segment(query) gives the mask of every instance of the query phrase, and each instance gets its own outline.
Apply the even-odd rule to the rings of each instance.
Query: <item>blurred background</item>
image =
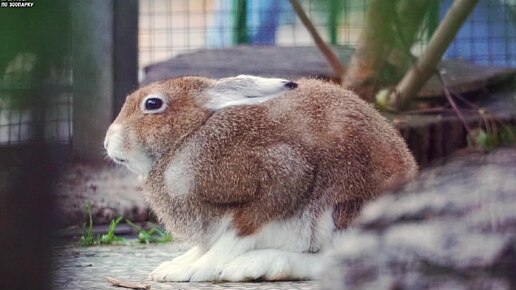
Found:
[[[124,96],[144,80],[146,67],[168,60],[178,55],[205,49],[227,48],[241,45],[287,47],[300,47],[313,46],[313,40],[287,1],[185,0],[146,0],[104,4],[96,11],[88,12],[86,6],[80,13],[71,3],[65,11],[60,11],[67,20],[63,23],[47,18],[48,24],[39,25],[24,17],[48,6],[44,0],[33,8],[19,9],[2,9],[5,21],[2,45],[2,99],[20,99],[12,96],[7,84],[22,80],[27,82],[42,58],[31,48],[46,43],[59,55],[59,61],[52,60],[51,75],[64,91],[60,94],[52,97],[45,128],[47,137],[61,144],[71,144],[73,135],[72,92],[73,81],[83,82],[74,77],[76,73],[87,69],[74,67],[88,64],[87,54],[92,54],[93,62],[102,67],[102,73],[118,85],[112,87],[119,101],[105,100],[104,107],[114,102],[113,112],[118,112]],[[477,64],[516,67],[516,3],[511,0],[481,0],[444,55],[448,59],[463,59]],[[341,1],[334,0],[312,1],[306,0],[301,3],[325,42],[331,45],[354,47],[363,28],[368,1],[353,0]],[[4,101],[0,105],[0,144],[7,146],[26,143],[29,138],[31,112]],[[416,57],[423,50],[452,1],[433,1],[426,14],[411,50]],[[84,44],[85,55],[81,55],[81,59],[75,59],[73,53],[81,54],[76,44]],[[75,12],[76,27],[73,34],[71,22]],[[99,22],[88,23],[92,16]],[[90,64],[88,69],[93,71],[95,66]],[[124,88],[119,88],[118,83],[124,83]],[[89,19],[82,14],[91,13]],[[227,71],[233,69],[228,64]],[[36,28],[42,30],[36,34]],[[64,48],[51,47],[60,45]]]
[[[294,12],[288,1],[261,1],[257,0],[239,1],[228,0],[216,1],[205,0],[181,1],[156,0],[158,1],[139,1],[139,69],[143,70],[147,65],[168,59],[179,54],[203,48],[212,48],[229,47],[241,44],[260,45],[272,45],[285,47],[306,46],[313,46],[313,40]],[[514,20],[516,9],[515,2],[510,0],[499,0],[491,1],[481,0],[446,54],[447,58],[460,58],[470,60],[480,64],[495,64],[505,66],[516,66],[514,48],[516,38]],[[331,45],[355,45],[363,27],[368,1],[352,0],[342,1],[330,0],[302,1],[303,7],[324,40]],[[453,1],[433,1],[412,51],[417,55],[427,43],[442,18]],[[238,14],[245,14],[245,17],[238,18]]]
[[[1,1],[0,12],[0,250],[0,277],[13,289],[48,289],[50,284],[51,246],[59,236],[76,236],[88,217],[84,204],[91,200],[94,224],[106,224],[115,217],[123,216],[137,222],[144,222],[152,218],[140,195],[133,177],[125,171],[112,167],[105,159],[102,144],[106,130],[119,111],[127,95],[141,84],[180,75],[231,76],[242,73],[293,78],[307,76],[339,81],[340,76],[336,75],[314,44],[314,40],[287,0],[53,0],[35,0],[32,7],[12,8],[3,6],[13,1]],[[452,89],[493,114],[478,115],[477,109],[466,112],[466,123],[453,112],[450,105],[443,105],[443,83],[422,90],[420,97],[432,104],[411,109],[441,108],[433,113],[417,112],[386,113],[400,130],[423,167],[469,146],[489,150],[506,143],[496,135],[514,124],[514,77],[516,65],[516,0],[480,0],[444,53],[442,67],[452,84]],[[362,33],[367,30],[367,16],[372,0],[302,0],[301,5],[325,43],[329,45],[346,68]],[[423,52],[454,0],[428,1],[421,21],[408,45],[411,58],[416,58]],[[379,88],[393,86],[404,72]],[[400,9],[398,16],[402,21],[407,10]],[[65,230],[55,234],[56,228]]]
[[[7,84],[22,80],[30,82],[28,75],[34,75],[35,66],[41,64],[41,57],[31,48],[46,42],[48,46],[61,45],[63,49],[53,48],[60,57],[60,61],[54,61],[50,70],[55,82],[59,82],[64,92],[52,97],[52,105],[47,113],[45,130],[48,138],[61,144],[72,144],[73,128],[73,102],[72,91],[73,81],[84,82],[75,75],[86,69],[74,67],[87,65],[92,60],[99,68],[89,65],[92,74],[96,68],[110,80],[95,80],[112,86],[110,99],[103,100],[103,107],[114,105],[110,110],[117,113],[126,94],[137,87],[146,77],[145,70],[151,65],[169,60],[178,55],[205,49],[227,48],[241,45],[287,47],[300,47],[313,46],[313,41],[287,0],[278,1],[194,0],[146,0],[104,4],[96,11],[78,11],[71,3],[62,15],[68,18],[67,23],[59,23],[50,18],[46,19],[49,24],[39,25],[24,17],[48,6],[44,0],[33,8],[19,9],[3,9],[5,25],[3,34],[1,67],[2,75],[2,102],[0,106],[0,145],[13,146],[29,141],[31,113],[27,110],[5,101],[8,97],[16,101]],[[444,55],[448,59],[463,59],[477,64],[510,67],[516,66],[516,3],[511,0],[481,0]],[[334,0],[312,1],[306,0],[301,3],[326,44],[353,48],[363,28],[368,1],[352,0],[340,1]],[[423,50],[452,1],[433,1],[426,14],[411,50],[416,57]],[[75,12],[76,27],[73,35],[71,21]],[[225,69],[229,71],[241,69],[228,65]],[[83,52],[78,52],[78,43],[84,44]],[[81,59],[74,58],[72,53],[81,54]],[[93,16],[98,22],[88,23]],[[87,59],[87,54],[92,54],[92,59]],[[36,34],[36,27],[43,32]],[[83,15],[89,13],[89,19]]]

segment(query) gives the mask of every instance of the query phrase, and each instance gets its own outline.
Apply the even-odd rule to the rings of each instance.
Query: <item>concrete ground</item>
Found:
[[[54,284],[52,288],[58,290],[79,289],[127,289],[114,286],[108,283],[106,277],[110,277],[125,281],[150,285],[152,290],[165,289],[247,289],[299,289],[306,290],[319,288],[317,281],[268,282],[226,283],[175,283],[171,282],[165,283],[149,281],[148,274],[163,261],[170,260],[187,249],[174,242],[166,244],[157,244],[145,245],[134,243],[128,245],[81,247],[70,244],[56,247],[54,254]]]

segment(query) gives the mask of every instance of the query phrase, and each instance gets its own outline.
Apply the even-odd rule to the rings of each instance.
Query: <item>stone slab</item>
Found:
[[[512,148],[502,148],[488,154],[479,153],[454,158],[443,164],[425,170],[414,180],[393,193],[384,195],[365,205],[349,231],[343,233],[335,251],[330,254],[321,289],[385,289],[423,290],[430,289],[483,289],[516,289],[516,218],[516,150]]]
[[[159,80],[189,75],[194,75],[215,78],[229,77],[241,74],[257,75],[267,77],[279,77],[293,79],[304,77],[313,77],[336,81],[340,81],[317,48],[308,46],[304,47],[243,46],[229,48],[213,49],[203,49],[179,55],[169,60],[150,65],[144,68],[145,76],[142,85]],[[481,91],[513,78],[516,73],[516,69],[478,65],[462,60],[443,60],[439,65],[439,69],[443,73],[449,87],[454,92],[463,94]],[[419,98],[431,98],[443,96],[442,86],[437,78],[433,76],[419,94]],[[334,46],[333,50],[346,67],[354,48],[348,46]],[[384,86],[394,85],[385,82]]]

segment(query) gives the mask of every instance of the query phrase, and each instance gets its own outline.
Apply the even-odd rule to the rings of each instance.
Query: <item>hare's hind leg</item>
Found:
[[[276,249],[262,249],[255,250],[245,253],[223,267],[220,277],[221,280],[234,282],[239,281],[250,281],[260,279],[272,281],[283,280],[310,280],[318,278],[322,261],[322,254],[315,254],[294,252]]]
[[[333,209],[331,208],[320,213],[316,219],[312,221],[314,214],[309,210],[305,210],[300,216],[284,220],[272,222],[264,226],[256,236],[257,240],[256,247],[222,266],[219,280],[232,281],[244,281],[261,279],[273,281],[278,280],[311,280],[317,278],[321,267],[323,250],[331,245],[334,235]]]
[[[163,264],[150,274],[151,279],[158,281],[216,281],[220,280],[237,281],[253,280],[260,278],[267,280],[289,280],[312,279],[316,278],[321,258],[321,254],[313,254],[307,252],[322,250],[332,239],[334,226],[332,216],[332,210],[327,210],[318,218],[314,229],[311,229],[311,212],[305,211],[302,215],[283,220],[278,220],[265,225],[253,235],[247,236],[239,236],[236,229],[223,222],[219,232],[207,251],[190,263],[186,263],[188,255],[184,258]],[[195,253],[195,249],[190,250]]]

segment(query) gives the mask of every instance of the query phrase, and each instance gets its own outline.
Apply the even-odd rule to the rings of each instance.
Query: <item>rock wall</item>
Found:
[[[352,228],[342,236],[335,251],[329,254],[329,259],[322,282],[322,289],[477,289],[516,289],[516,149],[500,149],[492,153],[470,155],[451,161],[443,166],[426,169],[415,181],[404,186],[400,191],[386,195],[365,206]]]

